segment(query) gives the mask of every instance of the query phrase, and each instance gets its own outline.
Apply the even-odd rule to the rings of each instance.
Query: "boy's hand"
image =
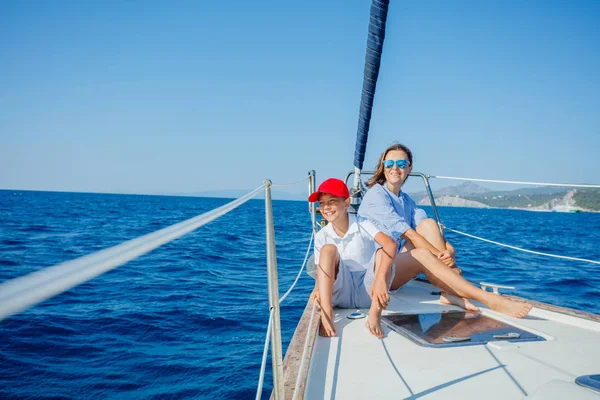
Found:
[[[385,280],[376,278],[371,288],[370,292],[370,296],[372,299],[372,301],[376,301],[381,309],[386,309],[389,303],[390,298],[387,286]]]

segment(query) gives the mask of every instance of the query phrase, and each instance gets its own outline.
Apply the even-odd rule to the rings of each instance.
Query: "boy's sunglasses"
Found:
[[[383,164],[386,169],[390,169],[393,168],[394,164],[399,168],[402,169],[406,168],[410,165],[408,160],[385,160],[384,159]]]

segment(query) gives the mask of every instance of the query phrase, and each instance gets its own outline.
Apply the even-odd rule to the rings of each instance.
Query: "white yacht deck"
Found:
[[[600,322],[534,307],[525,319],[510,318],[482,307],[483,314],[511,324],[543,337],[546,341],[512,343],[501,341],[478,345],[443,348],[423,347],[384,325],[385,337],[380,340],[371,335],[365,327],[365,319],[350,320],[346,317],[355,310],[334,309],[336,327],[338,336],[334,338],[324,338],[316,335],[305,382],[304,399],[418,399],[523,399],[600,399],[600,393],[577,385],[574,381],[578,376],[600,373]],[[439,296],[431,294],[436,288],[425,282],[413,281],[393,293],[390,305],[384,313],[430,313],[461,308],[441,305],[438,300]],[[304,317],[287,353],[294,353],[296,339],[305,344],[298,333],[308,318]],[[286,363],[288,367],[293,354],[286,354]],[[296,379],[286,372],[286,380]],[[309,333],[314,335],[317,323]]]

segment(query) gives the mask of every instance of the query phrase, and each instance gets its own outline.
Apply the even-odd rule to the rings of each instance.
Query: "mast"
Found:
[[[351,206],[350,211],[356,214],[362,198],[360,174],[363,167],[370,124],[374,98],[381,61],[381,57],[384,40],[389,0],[372,0],[370,15],[363,81],[356,142],[354,157],[354,182],[351,191]]]

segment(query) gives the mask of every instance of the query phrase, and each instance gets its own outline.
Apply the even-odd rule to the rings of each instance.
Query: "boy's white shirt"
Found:
[[[319,265],[319,260],[321,248],[327,244],[332,244],[336,246],[340,257],[340,263],[344,265],[349,271],[362,271],[374,267],[376,251],[381,247],[374,239],[376,234],[382,231],[367,219],[357,216],[348,213],[349,221],[349,225],[348,230],[343,238],[338,236],[334,229],[332,223],[327,225],[316,234],[314,248],[314,261],[315,265]]]

